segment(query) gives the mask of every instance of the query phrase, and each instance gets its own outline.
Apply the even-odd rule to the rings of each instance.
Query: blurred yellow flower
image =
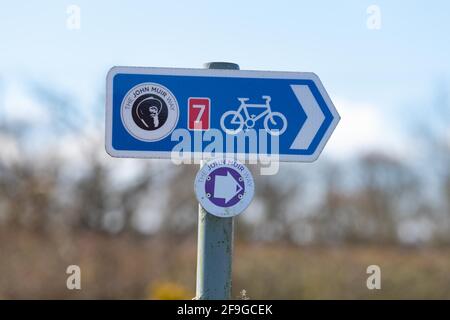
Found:
[[[189,291],[187,288],[182,285],[168,281],[160,282],[156,283],[150,287],[149,294],[149,299],[164,300],[181,300],[192,299],[193,295]]]

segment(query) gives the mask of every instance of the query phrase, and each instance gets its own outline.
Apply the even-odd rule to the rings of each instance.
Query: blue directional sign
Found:
[[[246,159],[251,156],[276,156],[281,161],[296,161],[307,162],[314,161],[319,155],[338,122],[340,118],[332,102],[318,77],[313,73],[199,69],[120,67],[114,67],[109,71],[107,79],[106,126],[106,149],[110,156],[148,158],[171,158],[179,154],[184,158],[193,156],[205,158],[210,155],[231,155]]]

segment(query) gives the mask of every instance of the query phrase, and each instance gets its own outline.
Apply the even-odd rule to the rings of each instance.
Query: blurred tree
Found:
[[[259,201],[263,209],[262,216],[259,221],[254,227],[253,232],[257,239],[263,239],[277,241],[294,242],[296,229],[296,224],[299,219],[299,209],[298,204],[301,200],[300,188],[302,179],[299,171],[292,168],[281,167],[279,172],[274,176],[261,176],[254,172],[255,186],[256,186],[255,201]]]
[[[380,153],[370,153],[359,159],[357,165],[352,167],[352,171],[357,170],[357,174],[350,177],[357,180],[352,188],[343,187],[348,183],[344,177],[348,174],[336,166],[332,165],[327,168],[325,174],[325,192],[324,199],[318,208],[318,212],[313,221],[316,231],[316,239],[321,242],[332,243],[346,242],[351,243],[365,242],[380,243],[398,243],[398,228],[403,216],[416,213],[403,211],[412,209],[407,204],[411,203],[418,204],[419,200],[418,179],[411,170],[399,161]]]
[[[416,138],[417,146],[421,150],[418,160],[422,179],[423,193],[428,194],[429,202],[424,208],[423,213],[426,217],[432,221],[435,227],[433,230],[434,241],[439,244],[450,244],[450,129],[450,104],[448,79],[440,79],[435,86],[433,97],[429,104],[421,104],[420,109],[422,113],[415,117],[409,125],[410,132]]]
[[[193,183],[198,169],[198,165],[183,165],[173,168],[173,174],[168,178],[167,185],[167,194],[166,201],[167,205],[162,213],[162,217],[161,232],[181,236],[194,236],[196,233],[196,228],[198,213],[198,203],[195,197]]]
[[[355,195],[355,207],[358,215],[364,223],[360,224],[364,233],[359,236],[367,242],[371,240],[377,243],[394,243],[398,242],[398,236],[397,231],[403,215],[415,214],[415,212],[403,212],[403,206],[413,210],[420,202],[418,186],[418,179],[410,169],[399,161],[395,159],[382,154],[371,153],[367,155],[360,160],[360,185],[358,190]],[[417,204],[412,208],[405,205],[409,203]]]

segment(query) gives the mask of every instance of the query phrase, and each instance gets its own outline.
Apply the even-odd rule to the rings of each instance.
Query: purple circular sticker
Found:
[[[229,207],[234,205],[241,200],[245,191],[244,179],[236,170],[228,167],[221,167],[214,170],[207,176],[205,184],[205,192],[210,201],[216,205],[222,207]]]
[[[251,173],[246,166],[234,159],[222,158],[208,160],[205,162],[197,174],[194,185],[196,196],[200,204],[207,212],[220,217],[230,217],[235,216],[243,212],[249,205],[252,200],[254,193],[254,182]]]

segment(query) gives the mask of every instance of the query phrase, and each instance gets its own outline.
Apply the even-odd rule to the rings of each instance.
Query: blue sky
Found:
[[[20,0],[1,3],[0,8],[0,77],[5,84],[13,79],[37,81],[77,97],[83,103],[98,98],[103,92],[106,73],[111,66],[120,65],[179,67],[196,68],[209,61],[229,61],[239,63],[242,69],[265,70],[312,71],[319,75],[343,117],[340,140],[335,142],[334,150],[341,148],[352,135],[362,130],[369,130],[360,137],[360,144],[364,144],[365,134],[375,143],[391,132],[401,132],[405,119],[423,114],[421,110],[430,102],[437,86],[443,83],[448,89],[450,81],[450,1],[365,1],[361,0],[325,1],[197,1],[26,1]],[[67,5],[78,5],[81,10],[81,30],[70,30],[66,27]],[[381,11],[381,30],[369,30],[366,25],[368,15],[366,11],[370,5],[377,5]],[[378,122],[370,129],[370,124],[357,125],[360,121]],[[377,136],[376,131],[387,131]]]

